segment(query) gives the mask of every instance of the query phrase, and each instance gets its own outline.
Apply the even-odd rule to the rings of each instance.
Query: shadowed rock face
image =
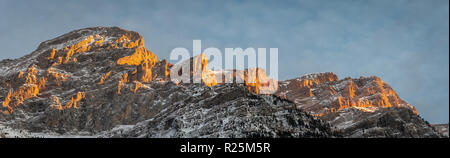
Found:
[[[243,85],[221,85],[213,87],[201,86],[192,84],[178,86],[179,90],[170,97],[180,98],[182,100],[174,102],[167,99],[170,103],[163,106],[161,112],[149,120],[144,121],[129,129],[123,130],[113,130],[103,135],[105,137],[185,137],[190,138],[194,137],[223,138],[276,137],[292,137],[296,138],[309,137],[337,137],[340,135],[333,131],[330,126],[322,121],[295,108],[295,105],[287,101],[274,96],[260,96],[255,94],[250,91]]]
[[[42,43],[37,50],[21,59],[0,61],[0,100],[3,104],[0,108],[0,124],[9,128],[8,130],[22,130],[28,133],[20,136],[59,136],[130,137],[288,137],[332,137],[339,136],[328,124],[295,108],[295,104],[275,96],[258,96],[244,84],[227,84],[217,85],[181,83],[177,84],[170,82],[170,71],[173,65],[164,60],[158,60],[155,54],[145,48],[143,39],[138,33],[114,27],[97,27],[77,30]],[[121,130],[122,134],[114,133],[123,126],[130,127],[128,132]]]
[[[393,89],[386,83],[377,77],[363,77],[356,79],[346,78],[338,81],[338,77],[333,73],[319,73],[307,75],[294,79],[279,82],[280,88],[277,95],[295,103],[297,107],[323,119],[342,131],[346,137],[439,137],[440,135],[427,124],[423,119],[419,117],[415,107],[400,99]]]
[[[443,135],[443,136],[448,138],[449,137],[449,133],[448,128],[449,130],[449,124],[433,124],[432,126],[435,130]]]

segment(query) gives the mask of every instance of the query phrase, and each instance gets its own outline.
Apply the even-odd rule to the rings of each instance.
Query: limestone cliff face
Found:
[[[361,77],[357,79],[347,78],[341,80],[333,73],[328,72],[326,73],[321,73],[305,75],[298,78],[279,82],[280,88],[277,95],[293,102],[301,109],[305,110],[318,117],[329,122],[336,127],[344,131],[347,136],[380,137],[388,137],[393,135],[386,135],[382,132],[376,132],[364,135],[358,132],[365,130],[360,128],[353,128],[356,126],[367,123],[368,120],[383,116],[388,112],[396,112],[403,111],[397,109],[405,109],[415,115],[397,119],[401,120],[406,119],[405,122],[415,122],[418,128],[426,129],[428,136],[439,136],[426,123],[421,120],[415,107],[402,100],[390,86],[379,78],[375,76],[369,77]],[[363,126],[368,131],[371,129],[377,128],[377,124],[372,126]],[[401,131],[405,135],[397,135],[394,137],[408,137],[407,132]],[[421,137],[425,135],[423,134],[415,134],[414,137]],[[394,127],[393,131],[399,130],[398,127]],[[390,114],[396,116],[402,116],[404,115]],[[413,120],[409,119],[411,117],[417,118]]]
[[[36,51],[30,55],[16,61],[16,67],[13,67],[12,62],[4,67],[18,69],[18,71],[8,71],[3,80],[8,86],[2,87],[9,90],[9,94],[4,98],[3,103],[2,113],[13,113],[15,108],[19,106],[29,99],[36,98],[52,98],[58,102],[68,100],[65,106],[57,106],[59,110],[70,108],[78,108],[77,103],[82,100],[77,93],[85,93],[84,87],[76,87],[67,85],[74,82],[81,84],[95,81],[96,82],[102,84],[115,82],[120,87],[124,84],[136,82],[136,86],[141,82],[147,83],[158,77],[165,79],[167,75],[163,72],[167,71],[167,62],[158,61],[155,55],[146,49],[144,44],[144,40],[138,33],[117,28],[109,28],[99,27],[95,28],[90,28],[74,31],[49,41],[43,42]],[[69,87],[76,91],[73,96],[67,95],[49,96],[49,92],[59,90],[64,91]],[[122,69],[129,69],[130,73],[124,72],[130,80],[123,82],[123,80],[118,80],[118,74],[122,73]],[[159,65],[158,71],[153,71],[154,65]]]
[[[284,81],[280,81],[280,90],[278,94],[280,96],[296,102],[301,107],[306,106],[302,100],[306,101],[308,98],[320,100],[322,102],[315,102],[316,106],[310,108],[304,107],[316,115],[321,116],[331,113],[338,112],[344,109],[351,108],[356,108],[365,111],[372,111],[378,108],[403,107],[410,108],[413,112],[417,114],[417,110],[412,106],[400,99],[393,89],[386,83],[385,83],[379,78],[375,76],[371,77],[363,77],[356,79],[346,78],[342,80],[338,80],[338,77],[333,73],[323,73],[306,75],[296,79]]]
[[[146,84],[152,82],[167,81],[171,64],[165,60],[159,61],[155,54],[145,48],[143,37],[135,32],[113,27],[93,27],[74,31],[43,43],[30,55],[14,60],[5,60],[0,63],[3,72],[0,76],[2,83],[0,87],[0,99],[2,103],[0,119],[13,120],[25,119],[34,115],[39,115],[28,119],[29,123],[21,125],[25,128],[38,131],[43,129],[64,131],[68,130],[90,128],[95,131],[104,130],[116,124],[121,124],[138,121],[148,117],[152,113],[145,113],[143,108],[132,115],[140,115],[131,117],[133,104],[119,104],[119,107],[105,105],[117,105],[112,102],[124,96],[128,96],[151,88]],[[113,120],[107,121],[103,124],[101,120]],[[90,119],[89,123],[83,122]]]
[[[268,77],[266,71],[260,68],[251,68],[243,70],[210,70],[208,66],[208,60],[205,54],[201,53],[201,54],[190,59],[177,64],[171,68],[172,75],[178,76],[176,79],[172,76],[173,81],[176,83],[181,83],[184,81],[196,83],[202,83],[210,87],[225,84],[234,83],[238,83],[245,84],[249,90],[257,94],[274,94],[278,89],[278,82],[275,80]],[[184,69],[190,69],[190,74],[188,75],[182,73]]]
[[[299,78],[290,80],[282,81],[279,82],[280,87],[279,91],[277,95],[278,95],[284,98],[295,101],[296,99],[300,98],[311,97],[315,94],[312,93],[312,87],[320,84],[325,83],[336,81],[338,80],[337,76],[333,73],[324,73],[305,75]],[[336,91],[331,88],[325,93],[330,94],[336,94]]]

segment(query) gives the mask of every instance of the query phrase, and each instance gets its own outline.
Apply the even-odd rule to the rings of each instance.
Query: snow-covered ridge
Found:
[[[337,75],[336,75],[332,72],[321,72],[317,73],[312,73],[303,75],[298,78],[299,79],[314,79],[322,77],[336,77],[337,79]]]

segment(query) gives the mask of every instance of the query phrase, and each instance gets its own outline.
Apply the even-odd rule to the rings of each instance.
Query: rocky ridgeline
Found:
[[[31,54],[15,60],[5,60],[0,62],[0,99],[1,103],[0,126],[16,136],[25,137],[78,137],[82,136],[93,137],[341,137],[440,137],[437,133],[417,115],[415,108],[399,98],[391,87],[376,77],[338,80],[334,73],[323,73],[306,75],[296,79],[278,82],[266,76],[265,70],[257,68],[242,70],[225,70],[215,71],[209,70],[206,56],[202,54],[182,63],[191,67],[190,78],[199,84],[172,80],[171,74],[179,74],[182,69],[163,60],[158,60],[155,54],[145,48],[144,39],[138,33],[114,27],[93,27],[74,31],[43,43]],[[265,95],[269,92],[278,91],[275,95]],[[1,137],[9,137],[2,132]],[[21,131],[16,133],[10,131]]]
[[[167,137],[185,137],[190,138],[194,137],[217,138],[258,138],[263,137],[276,138],[280,137],[287,138],[302,138],[307,137],[311,138],[326,137],[340,137],[339,133],[333,130],[331,126],[325,122],[295,108],[295,105],[288,101],[274,96],[261,96],[249,91],[245,85],[227,84],[210,87],[203,85],[188,84],[179,86],[173,85],[173,88],[166,88],[156,89],[153,93],[158,96],[165,93],[169,94],[169,98],[162,98],[156,101],[160,104],[155,106],[153,111],[162,111],[150,119],[139,123],[135,126],[127,128],[117,128],[102,134],[102,137],[148,137],[152,138]]]
[[[181,76],[176,78],[172,76],[172,80],[176,83],[183,83],[183,80],[192,81],[195,83],[202,83],[210,87],[230,83],[242,83],[247,86],[248,90],[253,92],[257,94],[272,94],[276,92],[278,88],[278,81],[275,80],[268,77],[266,71],[260,68],[250,68],[243,70],[210,70],[208,67],[208,62],[207,58],[205,54],[201,53],[200,55],[196,56],[178,64],[174,66],[170,71],[176,73],[171,75],[180,75],[183,69],[191,69],[190,73],[184,74],[187,76]]]
[[[202,56],[191,59],[194,68],[191,73],[200,74],[201,84],[175,83],[170,81],[170,71],[173,65],[164,60],[160,61],[153,53],[145,48],[143,39],[138,33],[114,27],[96,27],[77,30],[42,43],[36,51],[22,58],[0,62],[1,72],[0,100],[2,100],[0,123],[10,131],[18,130],[29,134],[19,134],[24,137],[33,136],[57,137],[62,136],[77,136],[102,137],[109,136],[132,137],[277,137],[333,137],[338,136],[327,123],[313,117],[295,108],[294,104],[274,96],[259,96],[243,84],[214,84],[215,74],[202,68],[207,66],[207,60]],[[137,126],[128,133],[114,134],[122,126]],[[152,130],[136,130],[144,127]]]
[[[393,89],[386,83],[376,76],[368,77],[361,77],[358,79],[346,78],[340,81],[334,73],[329,72],[327,73],[322,73],[306,75],[295,79],[279,82],[280,88],[277,95],[293,102],[297,105],[297,108],[301,109],[328,122],[339,129],[348,137],[439,137],[440,135],[428,124],[419,116],[415,107],[400,99]]]

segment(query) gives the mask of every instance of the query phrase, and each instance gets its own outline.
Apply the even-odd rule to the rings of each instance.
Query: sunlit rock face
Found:
[[[192,77],[192,82],[195,83],[203,83],[208,86],[210,87],[215,86],[218,84],[215,76],[209,68],[208,65],[208,60],[205,54],[203,54],[203,53],[199,55],[190,59],[189,62],[192,66],[191,65],[192,71],[191,69],[190,74]]]
[[[61,131],[90,127],[85,125],[70,126],[82,119],[93,118],[97,120],[93,115],[98,113],[94,110],[111,103],[106,100],[118,97],[118,95],[131,93],[135,94],[143,90],[152,89],[146,83],[156,80],[163,81],[168,81],[168,70],[171,64],[164,60],[160,62],[153,53],[145,48],[144,39],[138,33],[121,29],[116,27],[96,27],[77,30],[48,41],[44,42],[31,54],[16,60],[7,60],[0,62],[1,70],[0,79],[2,84],[0,86],[1,118],[12,119],[24,119],[33,114],[45,113],[31,120],[36,121],[42,121],[46,124],[27,124],[26,128],[37,130],[57,128]],[[97,130],[106,128],[130,120],[124,119],[116,119],[114,123],[108,123],[99,126],[100,122],[96,122]],[[130,111],[125,110],[105,115],[112,117],[121,117]],[[142,119],[149,115],[142,114]],[[87,112],[82,109],[93,109]]]
[[[208,67],[208,60],[205,54],[201,53],[201,54],[190,59],[179,63],[174,66],[171,70],[174,74],[180,76],[176,78],[172,76],[173,82],[177,83],[182,83],[182,81],[186,81],[190,83],[202,83],[210,87],[225,84],[235,83],[239,84],[243,84],[247,86],[248,90],[253,92],[257,94],[274,94],[278,89],[278,82],[275,80],[268,77],[266,71],[260,68],[251,68],[243,70],[210,70]],[[182,73],[184,69],[190,69],[190,73],[183,75]]]
[[[2,109],[0,112],[4,114],[10,114],[14,112],[14,107],[22,105],[25,100],[36,97],[45,87],[48,78],[42,77],[39,80],[37,76],[38,71],[35,65],[34,65],[26,69],[25,73],[21,71],[18,73],[17,77],[14,76],[15,81],[14,85],[17,85],[15,89],[10,89],[2,104]]]
[[[383,82],[380,78],[374,76],[372,77],[363,77],[356,79],[347,78],[340,81],[334,73],[320,73],[316,74],[307,75],[296,79],[280,82],[281,87],[278,95],[298,103],[300,107],[312,112],[316,115],[321,116],[331,113],[338,112],[344,109],[351,108],[356,108],[360,110],[369,112],[380,108],[401,107],[410,108],[413,112],[417,114],[416,109],[412,106],[400,99],[392,88],[388,84]],[[307,107],[301,100],[302,99],[312,98],[323,102],[316,102],[317,105],[313,107]]]
[[[196,83],[184,83],[172,82],[171,75],[175,66],[164,60],[158,60],[155,54],[145,47],[143,37],[135,32],[115,27],[94,27],[73,31],[43,43],[32,53],[19,59],[0,61],[0,72],[0,125],[10,127],[18,131],[26,131],[15,133],[23,137],[44,136],[78,136],[101,137],[117,136],[114,132],[123,125],[128,126],[142,125],[149,120],[161,120],[145,127],[156,129],[148,133],[139,133],[149,137],[340,137],[339,133],[333,131],[327,123],[297,109],[293,103],[275,96],[259,96],[263,85],[269,82],[275,82],[266,77],[256,78],[253,72],[266,75],[264,70],[239,70],[239,84],[222,84],[218,82],[216,72],[209,69],[206,56],[201,55],[186,61],[191,68],[188,76]],[[185,124],[173,126],[172,119],[177,120],[186,120]],[[121,137],[139,137],[131,132]],[[171,129],[161,128],[156,124],[164,124]],[[9,137],[0,130],[0,136]],[[224,123],[221,117],[226,117],[228,121]],[[198,117],[207,118],[207,120],[197,119]],[[250,114],[248,110],[258,112]],[[261,118],[252,121],[254,117]],[[244,122],[247,126],[240,126]],[[213,127],[217,130],[209,130]]]
[[[46,92],[58,90],[60,89],[65,90],[69,87],[84,94],[83,88],[73,86],[68,84],[82,80],[86,82],[97,80],[100,86],[109,81],[118,84],[124,84],[117,80],[117,73],[121,73],[125,69],[135,70],[129,76],[134,79],[130,82],[149,82],[155,79],[158,73],[151,73],[154,66],[164,64],[159,62],[153,53],[145,48],[144,40],[138,33],[117,28],[110,28],[98,27],[78,30],[48,41],[42,43],[37,50],[30,55],[10,63],[7,68],[13,68],[19,72],[8,71],[3,82],[10,84],[4,89],[9,89],[7,97],[4,98],[2,105],[2,113],[13,113],[15,107],[21,105],[25,101],[36,97],[41,98],[46,98],[51,97],[55,100],[66,100],[68,106],[55,108],[60,110],[70,108],[78,108],[77,103],[85,98],[78,95],[75,99],[70,96],[46,96]],[[162,78],[166,78],[166,74],[160,74]],[[168,68],[163,66],[166,72]],[[13,65],[14,62],[17,66]]]
[[[179,84],[183,83],[184,84],[192,84],[190,83],[199,84],[204,84],[210,87],[218,85],[218,82],[214,73],[208,67],[208,60],[204,53],[199,54],[201,55],[196,56],[180,62],[172,66],[171,67],[168,73],[171,79],[171,81],[178,85]]]
[[[236,83],[240,83],[245,85],[248,89],[248,90],[253,92],[257,94],[268,95],[274,94],[277,92],[278,88],[278,81],[274,80],[267,76],[267,74],[265,70],[260,68],[248,68],[250,69],[240,70],[218,70],[211,72],[214,74],[215,78],[216,81],[220,81],[219,84]]]
[[[361,77],[357,79],[347,78],[340,80],[334,73],[329,72],[325,73],[321,73],[305,75],[298,78],[279,82],[280,88],[277,95],[295,103],[299,109],[303,109],[320,118],[327,121],[345,133],[348,137],[429,137],[440,136],[436,133],[418,116],[416,108],[399,98],[395,91],[386,83],[376,76],[368,77]],[[368,124],[368,122],[373,122],[372,118],[380,118],[387,115],[398,116],[398,120],[404,121],[391,126],[378,129],[380,123]],[[422,129],[425,131],[409,131],[405,130],[407,125],[413,125],[418,129]],[[401,117],[395,113],[407,113],[408,117]],[[389,132],[381,132],[387,128],[389,128]]]

